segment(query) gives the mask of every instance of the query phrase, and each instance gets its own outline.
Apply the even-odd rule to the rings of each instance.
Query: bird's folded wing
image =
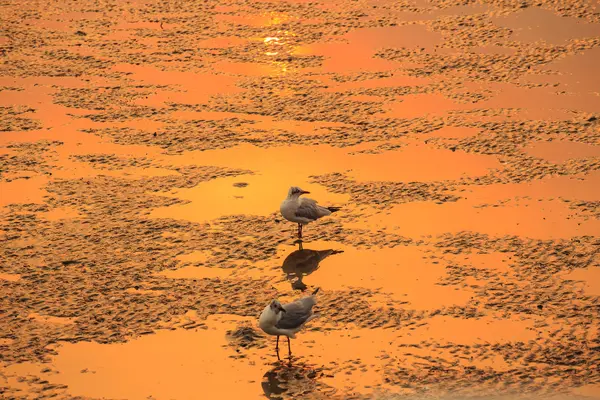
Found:
[[[286,311],[281,319],[277,324],[276,327],[280,329],[293,329],[298,327],[305,323],[308,318],[312,315],[312,308],[314,304],[314,301],[303,301],[301,300],[287,304],[283,306]]]
[[[295,215],[298,217],[314,220],[318,219],[320,216],[320,211],[316,201],[311,199],[302,198],[300,203],[298,207],[295,212]]]

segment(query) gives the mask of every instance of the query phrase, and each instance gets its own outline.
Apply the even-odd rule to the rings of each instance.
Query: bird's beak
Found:
[[[305,191],[303,190],[302,189],[301,194],[310,194],[310,192],[309,191]]]
[[[280,310],[285,313],[286,313],[286,310],[282,307],[281,306]]]

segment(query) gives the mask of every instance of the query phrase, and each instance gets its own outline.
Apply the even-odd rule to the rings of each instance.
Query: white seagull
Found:
[[[287,336],[289,356],[291,357],[291,349],[290,338],[295,338],[295,334],[302,329],[305,324],[318,316],[312,309],[316,302],[315,296],[319,290],[318,287],[311,295],[297,300],[291,303],[283,305],[277,300],[272,300],[264,309],[259,318],[259,326],[266,334],[277,336],[276,349],[279,358],[279,336]]]
[[[318,205],[316,201],[308,198],[301,198],[300,195],[311,193],[298,187],[290,187],[287,198],[281,203],[280,210],[283,217],[287,220],[293,222],[298,223],[298,238],[302,239],[302,226],[310,223],[339,210],[339,207],[325,207]]]

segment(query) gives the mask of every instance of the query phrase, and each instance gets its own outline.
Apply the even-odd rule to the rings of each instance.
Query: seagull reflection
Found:
[[[281,399],[283,393],[288,390],[280,386],[281,382],[282,383],[278,376],[277,370],[274,369],[267,372],[263,377],[261,384],[264,393],[267,398],[272,399]]]
[[[261,384],[264,394],[269,399],[282,399],[285,393],[285,398],[295,398],[304,397],[317,389],[321,392],[329,392],[332,388],[319,383],[316,378],[323,375],[322,368],[306,364],[302,362],[292,364],[291,362],[287,363],[277,362],[273,368],[264,374]]]
[[[305,291],[307,289],[307,285],[303,281],[304,277],[311,274],[318,269],[321,262],[326,258],[332,255],[341,253],[344,251],[331,249],[325,250],[318,250],[304,249],[301,242],[299,242],[299,249],[289,254],[283,262],[282,269],[286,275],[286,277],[291,283],[292,288],[295,290]]]

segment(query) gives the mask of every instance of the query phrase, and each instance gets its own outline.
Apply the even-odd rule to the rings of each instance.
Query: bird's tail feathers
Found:
[[[334,212],[338,211],[342,208],[341,207],[333,206],[329,206],[331,207],[326,207],[329,211],[333,213]]]
[[[305,323],[307,323],[313,320],[314,319],[318,318],[322,315],[318,313],[313,313],[307,320]]]

